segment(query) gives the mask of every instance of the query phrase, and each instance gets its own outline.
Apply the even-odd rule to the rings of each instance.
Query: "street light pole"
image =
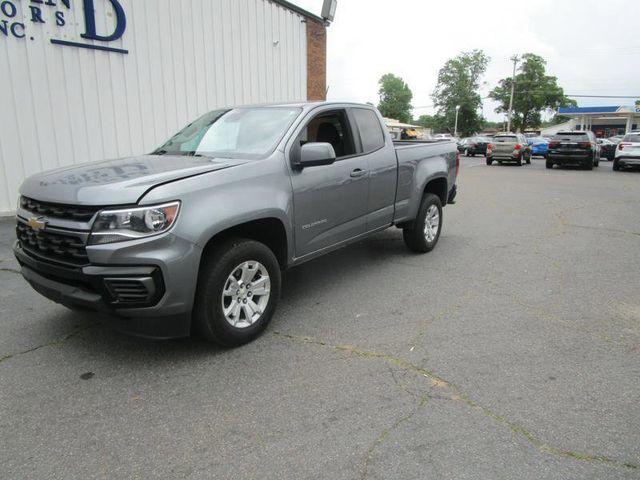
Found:
[[[455,107],[456,111],[455,120],[454,133],[454,137],[457,137],[457,133],[458,117],[459,112],[460,108],[460,104]]]
[[[513,70],[511,90],[509,107],[508,116],[508,123],[507,132],[511,132],[512,114],[514,95],[516,68],[517,63],[519,60],[519,56],[515,55],[511,57],[511,61],[515,64],[513,66]]]

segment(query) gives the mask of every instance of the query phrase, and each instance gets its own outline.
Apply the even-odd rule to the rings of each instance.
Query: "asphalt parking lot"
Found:
[[[13,221],[0,220],[0,479],[180,478],[209,479],[639,479],[640,475],[640,172],[614,172],[605,160],[595,171],[546,169],[540,158],[525,167],[485,165],[482,157],[462,158],[458,202],[444,210],[444,231],[436,250],[424,256],[408,253],[396,228],[285,273],[281,306],[264,337],[237,350],[221,350],[194,340],[154,342],[130,338],[111,331],[99,317],[71,312],[39,296],[22,280],[12,255]]]

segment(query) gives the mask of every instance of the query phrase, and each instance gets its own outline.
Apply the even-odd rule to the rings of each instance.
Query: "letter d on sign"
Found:
[[[99,35],[96,30],[94,0],[84,0],[85,28],[85,33],[80,36],[84,38],[108,42],[119,39],[123,35],[126,28],[126,18],[124,10],[118,0],[108,0],[111,4],[116,14],[116,27],[114,31],[111,35],[105,36]]]

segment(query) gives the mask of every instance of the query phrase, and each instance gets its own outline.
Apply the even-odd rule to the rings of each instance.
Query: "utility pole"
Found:
[[[457,137],[458,116],[461,106],[460,105],[456,105],[455,109],[456,113],[455,118],[454,137]]]
[[[516,70],[517,63],[519,60],[519,56],[515,55],[510,58],[513,63],[513,70],[511,90],[510,101],[509,105],[508,118],[508,123],[507,132],[511,132],[512,118],[512,114],[514,95],[515,82]]]

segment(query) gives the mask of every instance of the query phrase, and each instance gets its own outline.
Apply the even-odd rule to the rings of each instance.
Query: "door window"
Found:
[[[344,111],[333,111],[322,113],[313,118],[302,131],[299,136],[298,146],[300,146],[306,143],[317,142],[324,142],[329,143],[333,146],[337,159],[353,155],[356,153],[352,135],[348,125],[347,119]]]

